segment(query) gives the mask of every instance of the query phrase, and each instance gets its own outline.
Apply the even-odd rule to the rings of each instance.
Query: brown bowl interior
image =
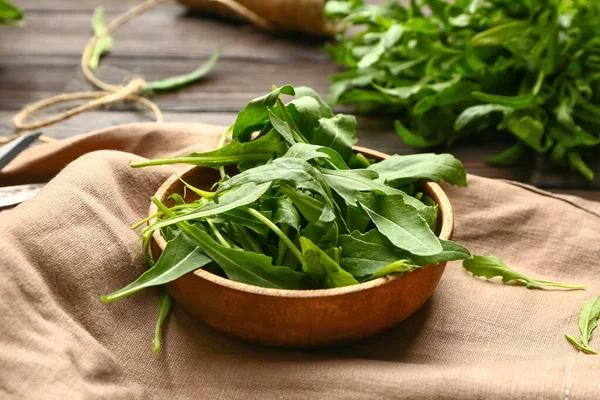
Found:
[[[219,331],[253,343],[289,347],[309,347],[347,342],[375,334],[402,321],[418,309],[431,295],[437,286],[445,267],[444,263],[426,267],[404,275],[392,275],[360,284],[340,288],[312,290],[287,290],[258,287],[230,280],[213,274],[202,269],[190,273],[167,285],[169,292],[186,310]],[[453,214],[449,200],[439,185],[423,181],[420,189],[440,206],[437,233],[441,239],[450,240],[453,233]],[[180,175],[182,179],[199,188],[207,190],[220,178],[217,170],[201,167],[194,167]],[[176,193],[183,195],[183,185],[177,176],[172,176],[157,190],[156,197],[169,206],[173,205],[170,195]],[[159,257],[167,242],[157,230],[152,237],[152,251],[155,259]],[[389,155],[357,146],[355,150],[370,158],[385,159]],[[197,200],[197,195],[186,190],[186,201]],[[152,204],[149,211],[151,216],[157,212],[156,205]]]

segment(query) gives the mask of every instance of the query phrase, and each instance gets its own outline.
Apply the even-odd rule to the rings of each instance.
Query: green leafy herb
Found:
[[[482,1],[458,0],[452,1],[416,0],[409,3],[391,0],[379,5],[369,5],[363,0],[329,1],[324,13],[346,27],[327,48],[333,60],[346,67],[346,71],[332,75],[329,99],[330,103],[355,104],[360,112],[377,109],[397,115],[396,131],[405,143],[420,148],[448,145],[459,139],[481,134],[511,135],[519,141],[511,150],[487,160],[492,163],[506,165],[516,162],[529,150],[547,154],[552,162],[567,166],[591,180],[595,175],[585,161],[593,158],[600,143],[600,110],[596,105],[600,100],[599,60],[597,38],[600,33],[600,9],[593,0],[534,0],[523,2],[488,0]]]
[[[177,76],[167,78],[146,83],[143,88],[143,91],[151,93],[153,92],[162,91],[174,90],[187,85],[191,84],[200,80],[214,68],[222,52],[222,47],[218,48],[206,62],[195,70],[189,73]]]
[[[589,346],[589,341],[591,340],[593,331],[595,330],[598,324],[598,320],[600,317],[600,296],[596,296],[588,301],[582,306],[578,319],[578,324],[580,331],[581,339],[579,341],[569,333],[565,334],[567,340],[582,351],[589,354],[597,354],[597,352]]]
[[[233,281],[266,288],[299,290],[343,287],[394,274],[408,274],[416,269],[453,260],[480,261],[462,246],[437,236],[438,207],[421,187],[423,181],[446,182],[462,186],[467,183],[463,165],[451,155],[426,154],[409,156],[392,156],[379,164],[352,150],[356,137],[356,121],[353,117],[333,114],[325,102],[311,89],[286,85],[252,101],[241,111],[230,131],[234,137],[226,146],[224,135],[219,149],[175,158],[153,160],[131,164],[135,167],[181,163],[219,169],[222,177],[211,189],[197,188],[182,180],[183,192],[169,196],[175,205],[168,207],[158,198],[152,199],[159,211],[134,226],[149,225],[142,230],[143,250],[150,268],[132,283],[101,299],[111,302],[147,287],[165,284],[199,268]],[[490,265],[476,266],[475,273],[525,280],[529,284],[559,285],[530,279],[497,266],[490,275]],[[159,231],[168,242],[160,258],[155,263],[150,251],[151,237]],[[156,346],[168,304],[167,298],[161,297],[161,312],[156,334]],[[442,93],[445,85],[432,84],[430,89]],[[282,101],[282,93],[295,97],[286,104]],[[426,21],[417,29],[430,30]],[[223,166],[230,166],[226,175]]]
[[[203,267],[213,261],[201,249],[184,234],[181,233],[168,242],[161,256],[154,266],[146,271],[138,278],[133,282],[119,290],[101,298],[103,302],[109,302],[117,300],[137,292],[147,287],[156,286],[171,282],[188,273]]]
[[[98,37],[97,38],[95,45],[91,53],[88,65],[91,70],[97,69],[99,64],[100,58],[111,51],[113,42],[112,36],[104,35],[105,31],[105,15],[103,6],[97,6],[92,17],[91,23],[94,35]]]
[[[17,7],[8,1],[6,0],[0,0],[0,24],[12,25],[16,24],[23,19],[23,12]]]
[[[556,287],[570,289],[585,289],[584,285],[571,285],[531,279],[507,266],[499,259],[492,255],[490,256],[475,256],[469,259],[463,261],[463,267],[477,277],[484,277],[490,279],[496,277],[501,277],[503,283],[507,283],[511,281],[519,281],[525,283],[527,288],[540,287]]]

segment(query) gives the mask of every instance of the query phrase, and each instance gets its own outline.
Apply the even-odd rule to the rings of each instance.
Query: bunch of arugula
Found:
[[[286,85],[251,101],[239,114],[234,124],[223,137],[217,150],[174,158],[151,160],[131,165],[135,167],[183,163],[219,169],[222,176],[214,191],[200,189],[183,182],[186,188],[196,193],[200,199],[187,204],[178,193],[170,196],[174,206],[168,207],[156,198],[151,199],[159,209],[158,213],[138,223],[134,228],[155,220],[142,231],[144,253],[150,268],[132,283],[113,293],[102,297],[103,302],[114,301],[149,287],[166,284],[200,267],[232,280],[262,287],[284,289],[310,289],[333,288],[356,284],[391,274],[408,273],[424,266],[455,260],[465,260],[464,267],[476,276],[502,277],[504,282],[520,279],[528,286],[557,286],[567,288],[582,288],[531,279],[510,269],[495,257],[472,256],[463,246],[437,237],[438,207],[433,200],[419,190],[419,181],[443,181],[466,187],[466,175],[462,162],[447,154],[394,155],[380,162],[373,162],[351,148],[356,142],[356,120],[354,116],[333,113],[330,107],[310,88]],[[160,347],[160,329],[172,304],[166,292],[161,291],[160,310],[155,339],[155,351]],[[156,263],[149,251],[151,237],[158,229],[168,243]],[[237,174],[227,175],[224,167],[237,168]],[[293,100],[284,105],[282,95],[296,96]],[[234,137],[229,144],[222,146],[229,133]]]
[[[19,23],[23,18],[23,12],[17,7],[8,1],[6,0],[0,0],[0,24],[15,25]]]
[[[600,108],[596,105],[600,99],[600,3],[594,0],[457,0],[452,3],[440,0],[413,0],[406,6],[392,0],[381,6],[364,5],[363,0],[327,1],[325,14],[342,22],[346,29],[328,49],[333,60],[345,66],[348,70],[331,76],[329,103],[356,104],[360,111],[383,109],[398,115],[396,130],[405,143],[418,148],[447,145],[465,136],[487,134],[491,131],[514,136],[514,144],[499,154],[486,158],[492,164],[509,165],[520,159],[528,149],[547,154],[553,162],[571,167],[591,181],[595,175],[582,158],[595,154],[600,143]]]

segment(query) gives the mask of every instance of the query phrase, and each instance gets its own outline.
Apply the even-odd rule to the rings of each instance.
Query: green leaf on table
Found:
[[[512,111],[512,109],[508,107],[497,104],[487,104],[483,105],[478,105],[467,108],[461,112],[461,113],[456,119],[454,125],[454,130],[457,131],[464,129],[470,123],[494,112],[499,112],[508,113]]]
[[[174,90],[194,83],[200,80],[212,70],[216,64],[222,52],[222,47],[219,47],[205,63],[193,71],[189,73],[162,79],[148,82],[143,86],[143,91],[149,93],[163,91]]]
[[[335,217],[333,201],[330,192],[319,171],[303,160],[295,158],[277,158],[272,163],[258,166],[234,176],[220,184],[218,190],[216,191],[215,198],[225,191],[247,183],[262,184],[276,181],[288,184],[296,188],[304,189],[312,191],[322,196],[325,206],[320,219],[324,222],[332,221]]]
[[[528,289],[535,287],[555,287],[571,289],[584,289],[584,285],[572,285],[532,279],[506,266],[500,259],[493,255],[487,256],[482,256],[476,255],[471,258],[463,261],[463,267],[470,272],[476,277],[485,277],[487,280],[495,277],[501,277],[504,284],[513,281],[518,281],[524,283]]]
[[[545,126],[543,122],[537,119],[533,115],[518,113],[512,113],[505,116],[504,123],[509,131],[518,138],[522,140],[528,146],[539,152],[545,152],[550,148],[553,143],[551,139],[544,135],[545,131]]]
[[[584,161],[579,153],[570,150],[567,154],[568,160],[570,165],[581,174],[591,182],[594,178],[594,173]]]
[[[513,165],[521,159],[525,153],[525,145],[519,141],[496,155],[490,156],[485,157],[485,161],[493,165],[500,165],[504,166]]]
[[[113,42],[112,37],[105,35],[97,38],[96,42],[92,51],[88,63],[89,69],[94,70],[98,67],[100,58],[111,51]],[[97,6],[91,20],[92,29],[95,36],[104,34],[105,30],[105,21],[104,23],[105,15],[103,6]]]
[[[530,26],[529,21],[512,21],[503,24],[497,25],[487,30],[475,34],[471,39],[471,43],[474,47],[487,46],[502,46],[512,39],[519,38]]]
[[[572,335],[568,334],[565,335],[570,342],[584,352],[590,354],[596,354],[598,353],[589,346],[592,335],[598,324],[598,320],[600,317],[600,296],[597,296],[585,302],[580,311],[578,318],[578,324],[580,331],[580,341],[577,341]]]
[[[202,250],[199,246],[192,241],[184,234],[180,233],[173,239],[168,242],[163,252],[154,266],[146,271],[133,282],[119,290],[107,295],[102,296],[101,300],[106,303],[114,301],[130,295],[139,291],[145,288],[165,284],[173,281],[188,273],[203,267],[213,261]]]
[[[0,0],[0,24],[12,25],[23,19],[23,11],[8,1],[6,0]]]
[[[528,108],[535,99],[535,95],[532,94],[528,95],[508,96],[489,94],[481,92],[474,91],[471,95],[475,98],[486,103],[492,104],[496,104],[514,109],[519,109]]]
[[[457,159],[449,154],[443,154],[423,153],[425,154],[403,155],[394,155],[386,159],[371,165],[366,169],[376,171],[379,175],[378,181],[395,187],[405,185],[421,179],[438,183],[442,180],[454,185],[463,186],[467,186],[466,173],[463,164]]]
[[[295,95],[294,88],[290,85],[285,85],[265,95],[252,100],[239,112],[233,128],[233,138],[238,138],[241,142],[245,142],[249,140],[252,133],[256,131],[268,122],[268,107],[275,105],[280,94]]]
[[[441,145],[445,140],[444,138],[440,138],[430,139],[416,134],[407,129],[399,120],[395,120],[395,128],[396,132],[401,138],[403,142],[410,146],[417,148],[426,148]]]
[[[158,353],[160,351],[161,343],[161,334],[162,328],[172,308],[174,301],[166,289],[162,288],[159,294],[159,313],[155,329],[155,334],[153,344],[153,349],[154,353]]]
[[[188,164],[216,168],[228,165],[235,165],[254,164],[268,161],[276,156],[281,156],[286,152],[287,148],[284,142],[281,141],[278,133],[274,131],[253,141],[241,143],[238,139],[233,139],[230,143],[223,147],[212,151],[201,153],[191,153],[187,155],[179,157],[164,159],[156,159],[130,164],[135,168],[157,165],[174,164]]]
[[[360,205],[369,216],[380,232],[388,238],[389,241],[397,247],[417,255],[428,256],[440,253],[443,249],[439,240],[429,226],[426,220],[416,213],[414,208],[404,202],[403,196],[397,195],[380,195],[373,193],[358,193],[355,195]]]
[[[342,287],[359,283],[352,275],[344,270],[322,250],[309,239],[305,237],[300,237],[300,242],[302,250],[302,256],[303,260],[302,267],[303,271],[312,277],[321,287],[328,288]]]
[[[447,107],[454,106],[458,104],[471,102],[474,97],[474,92],[480,88],[480,85],[467,81],[459,82],[439,92],[426,97],[425,97],[416,103],[413,109],[413,114],[419,116],[424,114],[431,109],[437,107]]]

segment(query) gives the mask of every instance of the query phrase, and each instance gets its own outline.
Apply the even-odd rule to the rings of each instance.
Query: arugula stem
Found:
[[[129,229],[133,230],[138,228],[145,223],[146,223],[153,219],[158,218],[164,214],[160,211],[156,213],[146,218],[145,218],[134,225]],[[176,210],[188,208],[196,208],[195,205],[191,204],[186,204],[184,205],[178,205],[171,207],[171,210]]]
[[[361,153],[356,153],[356,157],[359,162],[366,168],[370,166],[371,164],[367,158]]]
[[[302,263],[302,253],[289,238],[289,237],[282,232],[279,227],[278,227],[271,221],[266,217],[256,210],[252,208],[246,210],[262,222],[277,234],[294,254],[298,260]]]
[[[572,285],[557,283],[546,281],[542,281],[534,280],[529,282],[535,286],[541,286],[556,287],[570,289],[583,290],[585,289],[585,285]]]
[[[215,196],[215,192],[205,191],[197,188],[191,185],[186,182],[177,174],[176,173],[177,178],[189,189],[191,190],[202,198],[211,199]]]
[[[589,347],[584,345],[577,340],[574,336],[568,333],[566,335],[565,333],[565,338],[574,346],[583,352],[589,354],[598,354],[595,350]]]
[[[286,243],[280,237],[279,241],[278,254],[276,261],[276,265],[282,265],[283,260],[288,248],[287,247]],[[289,225],[288,227],[287,225],[282,228],[282,232],[287,236],[289,232]]]
[[[256,240],[248,231],[245,226],[239,225],[239,229],[244,232],[244,234],[254,252],[260,254],[264,254],[262,249]]]
[[[228,243],[214,224],[212,220],[213,219],[206,219],[207,222],[214,234],[217,238],[219,241],[224,247],[231,248],[230,244]]]

